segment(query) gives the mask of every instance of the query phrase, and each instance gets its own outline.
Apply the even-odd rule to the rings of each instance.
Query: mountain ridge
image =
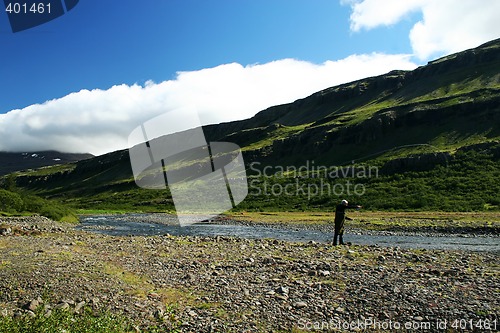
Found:
[[[343,151],[348,150],[368,154],[372,149],[385,150],[393,143],[384,141],[399,141],[397,130],[415,131],[415,126],[427,122],[432,131],[424,133],[425,141],[418,137],[420,133],[413,133],[413,139],[407,136],[402,144],[431,143],[439,139],[437,135],[430,138],[430,132],[442,133],[441,127],[448,122],[448,132],[475,133],[474,126],[481,130],[485,141],[499,136],[498,128],[492,128],[491,124],[500,123],[498,110],[500,85],[500,76],[498,72],[500,65],[500,40],[496,39],[479,47],[435,60],[412,71],[392,71],[383,75],[363,79],[328,88],[291,103],[272,107],[262,111],[252,118],[242,121],[203,127],[209,141],[232,141],[245,148],[249,160],[264,159],[270,163],[265,157],[273,154],[282,157],[289,154],[304,154],[305,159],[328,153],[337,154],[339,158],[319,158],[328,163],[334,163],[359,157]],[[288,135],[281,137],[267,134],[288,127]],[[357,144],[356,149],[343,149],[350,145]],[[477,119],[471,122],[463,120],[468,117]],[[369,143],[365,150],[358,145]],[[331,146],[337,146],[336,152],[331,150]],[[287,163],[301,163],[288,159]],[[270,142],[264,143],[266,137],[271,138]],[[312,147],[315,154],[309,154]]]
[[[224,127],[230,124],[239,125],[242,127],[239,130],[245,129],[240,125],[254,122],[251,126],[256,127],[263,126],[272,122],[278,122],[284,125],[294,126],[299,123],[289,121],[294,119],[291,116],[283,117],[288,113],[295,111],[300,108],[304,108],[308,101],[318,99],[320,104],[325,104],[334,102],[337,100],[344,102],[345,99],[359,98],[362,94],[368,90],[368,85],[375,85],[379,88],[384,88],[395,89],[404,85],[405,81],[420,79],[439,74],[448,71],[456,71],[461,68],[479,63],[498,62],[499,58],[498,48],[500,47],[500,38],[481,45],[476,48],[467,50],[440,58],[433,61],[429,61],[427,65],[421,66],[412,71],[394,70],[388,73],[376,76],[361,79],[327,88],[290,103],[270,107],[257,113],[255,116],[248,119],[237,121],[205,126],[204,128],[209,130],[214,127]],[[319,117],[316,113],[315,117]]]
[[[69,153],[64,153],[53,150],[48,150],[46,151],[16,152],[12,152],[0,151],[0,176],[11,173],[12,172],[43,167],[74,162],[95,157],[93,154]]]

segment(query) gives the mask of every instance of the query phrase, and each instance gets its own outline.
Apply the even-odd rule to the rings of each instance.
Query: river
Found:
[[[310,228],[285,227],[281,226],[228,224],[206,223],[194,224],[182,227],[173,223],[174,217],[165,224],[161,223],[142,222],[140,215],[135,214],[131,220],[128,215],[110,215],[88,216],[81,217],[80,222],[76,229],[116,236],[146,236],[170,234],[176,236],[228,236],[253,239],[260,238],[266,238],[300,242],[311,242],[326,243],[331,242],[333,234],[327,231]],[[458,250],[484,251],[500,253],[500,237],[479,235],[408,234],[397,233],[393,234],[383,233],[375,233],[351,232],[347,231],[344,240],[353,244],[387,246],[398,246],[402,248],[429,249]]]

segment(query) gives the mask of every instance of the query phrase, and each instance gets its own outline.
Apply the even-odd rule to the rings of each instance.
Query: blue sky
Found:
[[[121,103],[120,96],[129,96],[135,93],[145,106],[151,99],[165,103],[166,108],[179,106],[184,99],[203,99],[207,94],[220,101],[223,92],[210,89],[227,85],[249,90],[248,99],[261,101],[243,112],[234,111],[238,101],[226,106],[214,105],[199,117],[206,123],[245,118],[271,105],[288,102],[329,86],[371,75],[381,74],[393,69],[411,69],[435,57],[475,46],[500,36],[500,30],[495,18],[488,19],[498,6],[498,1],[483,1],[489,4],[478,9],[477,18],[461,21],[465,35],[447,23],[458,21],[461,15],[472,12],[468,5],[478,3],[465,0],[454,6],[430,4],[430,0],[411,0],[405,6],[394,0],[337,1],[333,0],[212,0],[141,0],[84,0],[63,16],[40,26],[13,34],[5,12],[0,13],[0,115],[0,146],[0,150],[52,149],[93,151],[99,153],[121,148],[124,144],[111,144],[100,150],[95,148],[105,142],[115,142],[135,125],[134,121],[144,121],[134,113],[153,116],[160,111],[149,113],[123,105],[123,114],[118,110],[110,111],[111,118],[104,117],[103,113]],[[67,138],[73,146],[63,146],[55,142],[73,133],[85,132],[85,126],[95,126],[97,121],[100,130],[108,136],[97,143],[86,145],[81,143],[89,140],[83,136]],[[275,78],[294,74],[286,80],[297,82],[296,86],[288,86],[279,81],[261,91],[256,87]],[[8,127],[20,131],[18,145],[7,143]],[[128,121],[124,129],[113,134],[113,127],[119,127],[119,121]],[[82,114],[88,115],[90,121],[78,122]],[[278,96],[271,99],[269,91],[275,89]],[[447,15],[437,21],[432,18],[437,15]],[[289,90],[289,95],[277,90]],[[63,131],[69,126],[73,126],[71,131]],[[234,110],[217,112],[225,108]],[[210,105],[212,99],[203,104]]]
[[[236,62],[243,65],[268,62],[279,59],[292,58],[318,63],[328,60],[341,59],[349,55],[379,51],[390,53],[411,53],[411,47],[407,35],[411,27],[409,19],[395,27],[371,31],[367,33],[351,33],[349,29],[349,7],[330,0],[317,0],[312,6],[310,1],[298,0],[249,1],[151,0],[135,1],[92,0],[80,2],[74,10],[51,22],[16,34],[10,33],[6,14],[1,16],[0,35],[2,50],[0,112],[4,113],[13,109],[59,97],[81,89],[108,88],[117,84],[145,83],[148,79],[157,82],[174,78],[177,71],[189,71],[212,67],[222,64]]]

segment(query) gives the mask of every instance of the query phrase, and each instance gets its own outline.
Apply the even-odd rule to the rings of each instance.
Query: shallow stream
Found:
[[[81,218],[80,223],[76,228],[82,230],[116,236],[125,236],[129,235],[140,236],[146,236],[170,234],[176,236],[228,236],[253,239],[260,238],[267,238],[303,242],[313,241],[323,243],[331,242],[333,236],[332,232],[310,228],[285,227],[281,226],[226,224],[206,223],[194,224],[182,227],[175,224],[175,218],[167,218],[161,223],[141,222],[141,215],[136,214],[131,217],[124,215],[94,216],[86,216]],[[370,233],[349,232],[349,229],[344,236],[344,241],[362,245],[397,246],[404,248],[446,249],[495,252],[500,254],[500,237],[491,236],[457,235],[404,234]]]

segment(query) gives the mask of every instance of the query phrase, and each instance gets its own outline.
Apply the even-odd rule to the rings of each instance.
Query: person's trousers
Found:
[[[343,240],[344,228],[344,221],[341,221],[341,223],[337,223],[335,226],[334,232],[333,245],[337,245],[337,239],[339,240],[339,244],[342,245],[344,244]]]

